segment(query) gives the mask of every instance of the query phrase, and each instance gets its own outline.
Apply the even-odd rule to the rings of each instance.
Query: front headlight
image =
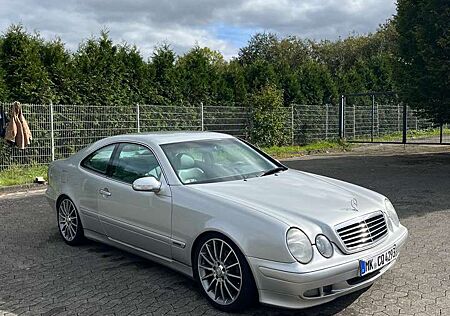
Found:
[[[330,258],[333,254],[333,247],[331,243],[327,237],[323,235],[320,234],[316,236],[315,243],[318,250],[321,254],[323,256],[326,258]]]
[[[311,262],[313,254],[312,245],[308,237],[300,229],[294,228],[290,228],[287,234],[287,245],[289,250],[295,259],[301,263],[305,264]]]
[[[400,226],[399,225],[399,219],[394,207],[390,201],[390,200],[386,198],[385,201],[385,209],[388,216],[396,227]]]

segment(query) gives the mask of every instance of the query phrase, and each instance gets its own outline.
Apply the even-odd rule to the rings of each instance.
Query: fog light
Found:
[[[315,242],[318,250],[321,254],[323,256],[326,258],[330,258],[333,254],[334,251],[331,243],[327,237],[323,235],[317,235]]]

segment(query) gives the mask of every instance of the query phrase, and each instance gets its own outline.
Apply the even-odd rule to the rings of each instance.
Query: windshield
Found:
[[[232,138],[228,139],[222,139],[191,141],[178,143],[166,144],[161,146],[177,175],[183,184],[205,183],[239,180],[260,176],[271,170],[275,169],[279,167],[253,149],[237,139]]]

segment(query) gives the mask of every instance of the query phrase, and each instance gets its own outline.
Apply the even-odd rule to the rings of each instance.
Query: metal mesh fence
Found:
[[[52,159],[51,130],[51,119],[50,106],[48,105],[30,104],[23,104],[22,107],[23,113],[29,125],[33,138],[31,144],[26,149],[22,150],[15,147],[4,144],[0,156],[0,169],[12,165],[43,164],[49,163]],[[3,106],[6,110],[10,108],[12,104],[3,103]]]
[[[53,105],[54,146],[55,158],[57,159],[64,158],[86,146],[102,138],[115,135],[137,132],[136,107],[117,107],[82,105]]]
[[[46,164],[55,159],[65,158],[86,146],[105,137],[121,134],[157,131],[200,130],[221,132],[248,139],[251,128],[251,109],[237,105],[219,106],[201,105],[197,106],[169,105],[96,106],[90,105],[54,105],[22,104],[24,115],[29,124],[33,137],[31,145],[24,150],[0,144],[0,170],[13,165]],[[352,141],[401,141],[403,128],[403,106],[387,102],[375,103],[372,109],[372,98],[357,98],[353,102],[344,104],[344,122],[345,137]],[[282,119],[285,144],[306,144],[321,140],[339,138],[339,106],[330,104],[324,105],[302,105],[294,104],[281,110],[277,113]],[[422,118],[418,113],[407,108],[408,142],[439,142],[439,130],[429,120]],[[450,142],[450,130],[444,125],[443,134],[443,142]],[[9,109],[11,104],[2,103],[3,107]]]
[[[294,121],[293,127],[294,134],[293,138],[295,144],[305,144],[321,140],[334,139],[338,137],[339,115],[338,107],[330,104],[324,105],[294,105],[293,109],[294,111],[293,117]]]
[[[439,143],[439,127],[433,124],[431,120],[423,117],[418,111],[413,110],[408,106],[404,107],[392,96],[382,95],[380,98],[373,95],[358,95],[346,97],[344,107],[344,134],[345,138],[351,141],[359,141],[364,142],[368,141],[383,142],[402,142],[403,138],[404,122],[404,111],[406,111],[406,120],[407,142],[412,143],[416,142],[427,143]],[[446,142],[447,131],[444,127],[444,133],[443,142]]]
[[[201,107],[173,105],[140,105],[135,108],[139,111],[139,118],[134,117],[135,124],[139,124],[139,132],[166,131],[189,130],[201,130]]]
[[[234,136],[244,138],[248,138],[248,132],[247,128],[249,125],[250,112],[246,107],[240,106],[204,106],[203,128],[204,130],[227,133]]]

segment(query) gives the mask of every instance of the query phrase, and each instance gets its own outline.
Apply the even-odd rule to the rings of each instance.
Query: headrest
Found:
[[[195,162],[193,158],[187,154],[181,153],[179,157],[179,169],[187,169],[194,168],[195,164]]]

